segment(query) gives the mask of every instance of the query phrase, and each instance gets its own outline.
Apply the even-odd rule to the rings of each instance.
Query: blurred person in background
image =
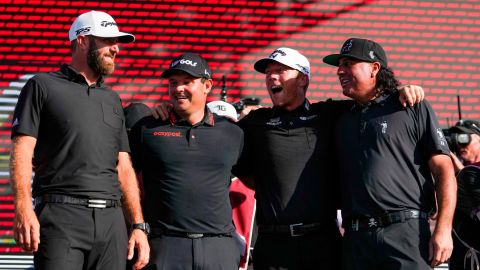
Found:
[[[236,230],[235,238],[240,245],[243,251],[239,269],[246,269],[249,263],[250,247],[254,231],[253,229],[255,210],[255,204],[254,191],[246,186],[243,182],[236,177],[233,177],[230,189],[230,199],[232,207],[233,219]],[[240,116],[248,114],[247,110],[249,111],[260,106],[249,106],[249,109],[245,105],[239,114],[236,109],[232,104],[219,100],[208,102],[207,106],[211,112],[228,118],[236,122]]]
[[[480,267],[480,232],[480,122],[473,120],[464,120],[449,129],[449,136],[453,139],[455,151],[458,157],[452,154],[452,158],[458,172],[457,177],[457,183],[458,187],[457,196],[457,203],[453,223],[453,250],[452,255],[449,261],[449,269],[454,270],[466,269],[471,270]]]

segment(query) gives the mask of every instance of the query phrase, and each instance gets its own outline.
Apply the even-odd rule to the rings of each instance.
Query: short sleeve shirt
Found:
[[[135,169],[141,173],[144,187],[144,212],[146,221],[153,227],[179,232],[206,233],[230,233],[234,231],[229,193],[232,166],[237,162],[243,147],[243,131],[232,122],[226,118],[216,115],[206,110],[205,118],[193,126],[172,112],[169,119],[165,121],[155,119],[151,116],[147,116],[134,125],[129,135],[132,149],[132,156]]]
[[[119,152],[128,152],[129,148],[120,97],[113,91],[103,86],[101,77],[97,83],[89,86],[84,77],[67,65],[63,65],[60,71],[36,75],[28,81],[22,90],[13,116],[12,137],[19,135],[28,135],[37,139],[34,151],[33,163],[35,174],[32,188],[34,197],[46,194],[67,194],[71,196],[112,199],[119,199],[121,195],[116,167]]]
[[[434,209],[434,184],[428,164],[432,154],[449,154],[448,146],[434,113],[429,103],[425,101],[412,107],[404,108],[398,101],[398,94],[386,94],[376,99],[365,106],[355,105],[340,117],[336,130],[336,148],[339,156],[340,172],[343,187],[342,192],[343,196],[342,213],[345,217],[361,217],[378,216],[389,212],[407,209],[415,209],[428,212]]]
[[[272,224],[323,223],[335,221],[339,198],[337,173],[335,159],[333,152],[333,130],[336,120],[336,116],[346,105],[342,102],[334,102],[330,101],[311,104],[307,101],[292,112],[278,108],[263,108],[253,111],[239,122],[245,133],[245,150],[240,162],[233,172],[241,179],[243,175],[254,178],[257,203],[256,218],[259,225]]]

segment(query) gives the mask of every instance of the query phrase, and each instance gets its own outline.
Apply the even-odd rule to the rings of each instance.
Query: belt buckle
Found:
[[[107,202],[106,200],[96,199],[88,199],[87,202],[87,207],[92,208],[106,208],[107,206]]]
[[[187,233],[186,236],[191,239],[196,239],[201,238],[205,235],[201,233]]]
[[[33,204],[34,208],[40,204],[42,203],[42,202],[41,198],[37,197],[33,199]]]
[[[302,236],[304,234],[302,233],[295,233],[295,227],[298,227],[303,225],[303,223],[298,223],[296,224],[290,224],[289,227],[290,232],[290,236],[294,237],[298,236]]]
[[[373,218],[369,218],[368,225],[370,228],[374,227],[378,227],[379,225],[378,221],[375,218],[371,217]]]
[[[420,217],[420,211],[414,210],[408,210],[408,211],[410,214],[410,218],[415,219],[421,218]]]
[[[352,219],[351,227],[352,231],[358,231],[359,229],[359,220],[357,219]]]

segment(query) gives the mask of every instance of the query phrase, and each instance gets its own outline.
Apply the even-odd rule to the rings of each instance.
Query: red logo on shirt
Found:
[[[182,136],[181,132],[168,132],[160,131],[158,132],[153,132],[154,137],[155,136],[170,137],[180,137]]]

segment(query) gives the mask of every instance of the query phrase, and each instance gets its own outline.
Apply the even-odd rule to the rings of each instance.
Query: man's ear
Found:
[[[302,76],[297,77],[299,78],[300,85],[303,89],[307,90],[306,89],[309,83],[309,80],[307,75],[301,72],[298,73]]]
[[[373,62],[372,65],[372,77],[375,77],[380,70],[381,66],[382,65],[378,62]]]
[[[206,79],[205,83],[203,84],[205,85],[204,94],[208,95],[210,92],[213,86],[213,80],[211,79]]]
[[[82,50],[84,50],[88,49],[89,44],[89,40],[87,36],[81,35],[79,36],[78,36],[76,40],[77,44],[77,47]]]

